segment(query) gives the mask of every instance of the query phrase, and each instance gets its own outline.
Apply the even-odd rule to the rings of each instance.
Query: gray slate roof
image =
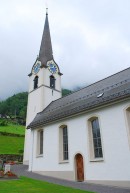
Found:
[[[40,60],[42,65],[46,65],[47,61],[51,60],[53,59],[53,55],[52,48],[51,39],[49,25],[48,19],[48,15],[46,12],[46,17],[45,22],[43,34],[42,38],[41,43],[39,54],[39,55],[38,59]]]
[[[48,124],[52,123],[51,122],[66,118],[70,116],[76,115],[76,114],[85,112],[86,111],[91,110],[98,107],[102,107],[104,105],[109,104],[109,105],[113,102],[115,102],[126,99],[130,97],[130,68],[128,68],[118,73],[108,77],[102,80],[88,86],[82,89],[71,94],[54,101],[49,104],[42,112],[38,113],[34,119],[27,128],[34,128]],[[102,97],[96,97],[100,95],[101,93]]]

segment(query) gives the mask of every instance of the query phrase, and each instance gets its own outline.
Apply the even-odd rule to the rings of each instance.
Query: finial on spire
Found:
[[[46,8],[46,15],[48,15],[48,8]]]

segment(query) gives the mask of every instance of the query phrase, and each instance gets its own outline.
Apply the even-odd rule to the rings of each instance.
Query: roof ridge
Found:
[[[130,68],[130,67],[127,68],[118,72],[107,77],[93,83],[78,90],[73,92],[74,93],[84,89],[98,83],[99,82],[100,82],[111,77],[115,76],[115,75],[120,73]],[[72,93],[71,92],[71,94],[72,94]]]
[[[73,100],[74,103],[76,101],[82,100],[83,98],[87,99],[85,98],[90,98],[90,96],[91,96],[95,93],[96,94],[100,94],[100,92],[104,92],[103,93],[110,90],[110,88],[112,88],[113,87],[113,89],[114,89],[122,85],[123,82],[125,82],[125,83],[129,80],[130,80],[130,78],[128,79],[126,79],[123,81],[121,81],[108,87],[108,85],[106,88],[99,90],[96,91],[91,93],[91,94],[86,95],[85,97],[83,96],[78,99]],[[54,106],[53,111],[59,108],[61,108],[65,106],[70,105],[72,102],[68,102],[70,103],[67,103],[67,105],[61,105],[57,107],[55,107]],[[51,110],[46,111],[48,112]],[[115,87],[113,86],[115,86],[117,87]],[[53,102],[55,102],[54,100]]]
[[[66,97],[74,93],[79,92],[79,91],[91,86],[100,82],[114,76],[121,73],[122,72],[127,70],[130,69],[130,67],[127,68],[118,72],[107,77],[93,83],[80,89],[76,91],[74,91],[71,93],[64,96],[60,98],[55,100],[54,102],[58,100],[62,100],[61,99]]]

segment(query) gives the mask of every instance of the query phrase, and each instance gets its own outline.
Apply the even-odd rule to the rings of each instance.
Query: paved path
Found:
[[[86,182],[80,182],[70,181],[59,179],[58,178],[50,177],[34,173],[35,172],[30,172],[28,171],[28,167],[24,165],[13,165],[15,166],[11,166],[12,173],[13,172],[14,172],[19,176],[26,176],[30,178],[41,180],[48,182],[65,186],[75,188],[73,189],[78,189],[92,191],[96,193],[130,193],[130,189],[128,189],[116,187],[107,186],[101,185],[90,184]]]

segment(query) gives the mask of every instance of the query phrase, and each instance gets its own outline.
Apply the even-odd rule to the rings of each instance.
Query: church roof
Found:
[[[104,105],[109,105],[115,102],[117,102],[121,100],[124,100],[130,97],[130,68],[128,68],[124,70],[106,78],[88,86],[82,89],[52,102],[45,108],[42,112],[38,113],[34,119],[27,128],[34,128],[49,124],[55,121],[58,121],[62,119],[82,113],[98,108],[102,107]]]
[[[43,35],[42,37],[40,49],[39,53],[39,57],[38,58],[41,62],[41,64],[45,66],[47,62],[48,61],[53,59],[53,55],[52,48],[51,39],[49,25],[48,17],[48,13],[46,13],[46,17],[44,26]]]

